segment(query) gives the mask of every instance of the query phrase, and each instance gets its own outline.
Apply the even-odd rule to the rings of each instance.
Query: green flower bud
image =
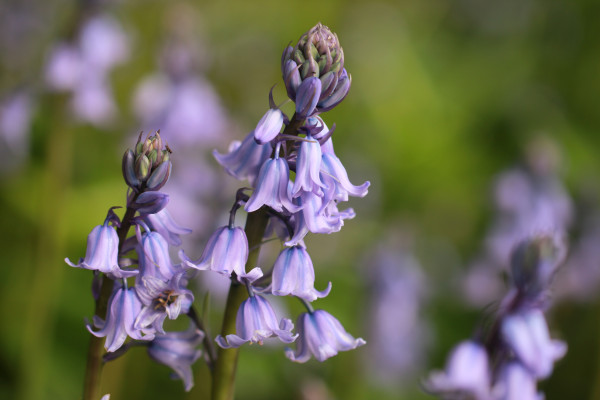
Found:
[[[141,181],[145,181],[149,177],[151,164],[150,161],[146,155],[142,154],[143,155],[138,156],[136,160],[135,167],[135,173],[137,178]]]
[[[299,65],[301,65],[301,73],[303,78],[313,76],[318,77],[331,71],[335,71],[339,78],[340,71],[343,67],[343,51],[340,45],[336,34],[331,32],[328,27],[319,23],[301,36],[290,57]]]

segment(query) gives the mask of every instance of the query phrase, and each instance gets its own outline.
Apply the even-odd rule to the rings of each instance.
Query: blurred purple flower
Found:
[[[518,363],[513,362],[504,366],[501,371],[499,380],[495,386],[496,390],[499,394],[496,400],[544,400],[544,394],[537,392],[537,380],[525,367]]]
[[[180,235],[185,235],[191,233],[191,229],[184,228],[178,225],[171,216],[167,209],[165,208],[156,213],[143,215],[142,217],[144,221],[152,230],[158,232],[171,246],[181,246],[181,240]]]
[[[168,332],[164,334],[157,334],[153,341],[149,345],[147,349],[149,356],[157,362],[165,365],[173,369],[179,378],[183,380],[186,391],[190,391],[194,385],[193,376],[191,365],[195,363],[202,353],[197,347],[202,341],[204,337],[204,333],[191,326],[188,330],[176,332]]]
[[[564,342],[550,339],[548,328],[543,313],[539,310],[533,309],[528,311],[506,317],[502,322],[502,335],[504,339],[522,363],[536,378],[541,379],[547,378],[552,372],[554,362],[565,355],[567,347]]]
[[[425,389],[429,392],[440,396],[445,399],[450,399],[467,398],[477,400],[493,400],[490,388],[491,381],[489,368],[488,357],[485,349],[478,343],[471,341],[464,341],[457,345],[448,359],[445,371],[436,371],[432,372],[426,382],[424,382]]]
[[[217,161],[225,170],[229,174],[240,180],[246,179],[253,185],[262,165],[269,159],[272,152],[271,144],[265,144],[261,145],[256,143],[254,139],[254,131],[246,136],[243,142],[235,141],[231,143],[227,154],[221,154],[214,150],[213,154]]]

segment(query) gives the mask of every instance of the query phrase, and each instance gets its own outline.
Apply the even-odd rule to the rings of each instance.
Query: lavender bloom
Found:
[[[504,366],[500,374],[499,382],[496,385],[497,390],[500,394],[497,398],[497,400],[544,400],[544,395],[536,390],[537,383],[535,377],[524,367],[520,364],[514,362]]]
[[[480,344],[470,341],[464,341],[458,345],[453,351],[448,361],[444,372],[439,371],[431,373],[430,377],[424,384],[427,391],[433,394],[440,395],[445,399],[467,398],[477,400],[492,400],[492,396],[490,392],[490,375],[487,354],[485,350]]]
[[[118,264],[118,253],[119,239],[115,229],[109,225],[110,220],[108,217],[103,224],[95,227],[88,236],[86,254],[85,258],[79,260],[78,264],[72,263],[69,258],[65,258],[65,262],[72,267],[82,268],[90,270],[97,270],[108,275],[113,279],[120,278],[126,278],[138,275],[138,270],[130,271],[122,270]]]
[[[292,191],[292,196],[297,197],[303,192],[312,192],[321,197],[323,193],[320,188],[324,186],[319,176],[321,164],[321,148],[318,141],[314,140],[310,134],[306,134],[306,140],[302,142],[298,151],[298,155],[296,165],[296,175]]]
[[[141,273],[137,279],[141,282],[141,278],[150,276],[167,281],[182,269],[177,265],[173,265],[170,257],[168,244],[164,237],[159,232],[150,232],[143,235],[141,245],[138,249],[139,264]]]
[[[261,344],[264,339],[274,336],[277,336],[283,343],[290,343],[294,341],[298,335],[293,335],[291,332],[293,328],[293,323],[288,318],[282,318],[279,323],[272,307],[266,299],[259,295],[253,295],[243,302],[238,311],[236,321],[236,334],[227,335],[224,339],[220,334],[215,338],[216,342],[223,348],[239,347],[243,344],[248,342]]]
[[[321,100],[317,105],[319,112],[324,112],[330,110],[340,103],[347,95],[349,91],[351,84],[351,76],[347,73],[345,67],[342,71],[335,87],[335,89],[331,95]]]
[[[158,232],[162,237],[166,239],[169,244],[173,246],[180,246],[182,242],[180,236],[191,233],[191,229],[184,228],[180,226],[174,221],[169,212],[165,208],[154,214],[147,214],[142,216],[145,223],[154,231]]]
[[[358,186],[353,185],[349,180],[347,173],[339,158],[335,155],[332,140],[328,139],[321,147],[322,152],[321,171],[322,176],[327,185],[332,185],[335,189],[335,199],[339,201],[348,201],[348,195],[356,197],[363,197],[367,195],[370,182],[366,181],[362,185]]]
[[[113,292],[109,300],[106,321],[95,315],[93,319],[93,325],[101,330],[95,332],[89,324],[87,326],[88,331],[97,337],[106,337],[105,347],[108,352],[114,352],[122,346],[128,335],[132,338],[138,340],[152,340],[154,335],[134,325],[135,318],[141,311],[142,305],[134,289],[130,288],[117,287]]]
[[[280,109],[276,109],[271,108],[267,112],[261,119],[257,125],[254,131],[254,135],[255,141],[259,144],[264,144],[268,143],[276,137],[280,132],[284,122],[284,117],[283,113]]]
[[[253,184],[264,162],[268,160],[272,152],[271,144],[257,144],[254,138],[254,131],[247,135],[243,142],[235,141],[230,144],[228,154],[223,155],[214,150],[213,154],[215,158],[227,172],[229,174],[240,180],[246,179]]]
[[[147,349],[149,356],[157,362],[165,365],[173,369],[179,378],[183,380],[186,391],[190,391],[194,384],[191,365],[195,363],[202,353],[197,347],[202,341],[204,337],[204,333],[196,329],[191,326],[189,330],[177,332],[168,332],[165,334],[158,334],[150,344]]]
[[[136,291],[144,306],[135,321],[135,328],[147,328],[151,326],[155,330],[160,333],[164,333],[163,323],[167,316],[171,319],[176,319],[180,313],[187,313],[194,299],[192,292],[184,288],[185,276],[185,272],[179,272],[172,277],[172,279],[167,282],[152,276],[144,276],[141,280],[141,284],[136,284]]]
[[[283,212],[284,208],[291,213],[297,212],[300,208],[291,201],[288,184],[289,180],[289,168],[286,160],[277,156],[273,159],[266,160],[260,170],[257,183],[254,192],[246,204],[244,209],[248,212],[252,212],[257,210],[264,205],[269,206],[279,212]]]
[[[510,315],[503,320],[501,329],[503,337],[506,342],[515,353],[517,357],[532,374],[537,378],[542,379],[546,378],[551,374],[554,362],[563,357],[566,352],[567,347],[564,342],[550,339],[547,325],[543,314],[540,310],[534,309],[520,314]]]
[[[239,227],[232,228],[227,225],[218,229],[209,239],[200,259],[196,262],[192,262],[180,252],[180,256],[185,264],[190,267],[201,270],[209,270],[223,274],[229,277],[234,272],[239,280],[243,278],[253,281],[262,276],[262,271],[258,267],[253,269],[247,274],[245,270],[249,250],[246,235],[243,229]]]
[[[296,353],[291,349],[286,349],[286,357],[295,362],[303,363],[309,360],[311,355],[321,362],[336,355],[340,351],[346,351],[354,349],[367,343],[361,338],[355,338],[348,334],[338,320],[330,314],[323,310],[315,310],[314,312],[301,314],[297,321],[299,336]]]
[[[309,302],[311,302],[318,298],[326,297],[329,293],[331,289],[331,282],[329,282],[328,287],[322,292],[317,291],[314,287],[314,283],[315,277],[313,264],[308,253],[304,247],[300,246],[295,246],[284,249],[279,255],[274,264],[272,276],[272,293],[278,296],[293,295],[301,298]]]

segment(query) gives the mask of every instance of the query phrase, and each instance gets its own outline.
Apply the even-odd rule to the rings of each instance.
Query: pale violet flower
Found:
[[[262,344],[263,340],[271,337],[276,336],[284,343],[290,343],[294,341],[298,335],[292,334],[293,324],[289,319],[283,317],[279,323],[273,309],[265,298],[257,294],[251,296],[241,304],[237,314],[236,323],[236,334],[229,334],[224,338],[219,334],[215,339],[219,346],[226,348],[239,347],[245,343],[249,342]]]
[[[171,319],[175,319],[182,313],[187,313],[192,305],[194,297],[191,291],[187,290],[184,286],[186,282],[185,276],[185,270],[176,274],[167,282],[152,276],[145,276],[141,278],[141,282],[136,285],[136,291],[143,305],[142,309],[135,321],[135,327],[139,329],[147,329],[151,327],[159,333],[164,333],[163,323],[167,316]]]
[[[499,381],[496,385],[496,388],[499,393],[498,400],[544,400],[544,395],[537,391],[537,380],[521,363],[511,362],[503,367],[500,376]]]
[[[335,317],[323,310],[315,310],[314,312],[304,313],[299,316],[297,320],[297,329],[299,336],[297,343],[297,349],[295,352],[291,349],[286,349],[286,356],[291,360],[296,362],[303,363],[308,361],[312,355],[319,361],[324,361],[329,358],[336,355],[340,351],[346,351],[354,349],[367,343],[361,338],[355,338],[349,334]]]
[[[168,243],[164,237],[159,232],[151,232],[143,234],[141,244],[137,249],[141,274],[136,278],[140,281],[142,277],[151,276],[167,281],[172,278],[175,274],[181,270],[180,265],[174,265],[171,260]]]
[[[311,302],[318,298],[324,297],[328,295],[331,289],[331,281],[328,285],[326,289],[321,292],[316,290],[314,286],[315,277],[313,263],[308,253],[304,247],[300,246],[293,246],[285,249],[280,253],[274,264],[272,275],[272,294],[279,296],[292,295],[299,297],[309,302]]]
[[[258,177],[255,190],[245,206],[246,212],[252,212],[257,210],[264,205],[268,206],[279,212],[286,210],[292,213],[296,212],[301,208],[292,202],[289,187],[289,167],[286,160],[277,156],[273,159],[268,159],[261,168]]]
[[[227,154],[221,154],[213,150],[213,155],[217,161],[225,170],[228,174],[240,180],[246,179],[253,185],[264,162],[270,158],[272,152],[272,148],[270,144],[258,144],[254,139],[254,130],[246,136],[242,142],[238,141],[233,141],[230,145]]]
[[[306,139],[301,142],[298,152],[296,164],[296,175],[292,191],[292,196],[297,197],[304,192],[312,192],[319,196],[323,195],[322,189],[325,185],[320,178],[321,156],[321,147],[318,141],[314,139],[310,134],[306,134]]]
[[[154,231],[158,232],[162,237],[166,239],[169,244],[173,246],[180,246],[182,242],[180,236],[191,233],[192,229],[184,228],[177,224],[166,209],[162,209],[158,213],[143,215],[144,222]]]
[[[548,328],[542,311],[533,309],[523,313],[508,316],[502,322],[501,332],[504,339],[514,352],[519,360],[527,367],[536,378],[542,379],[546,378],[552,373],[554,362],[565,355],[567,348],[566,344],[562,341],[550,339]]]
[[[152,359],[173,369],[178,377],[183,380],[186,391],[190,391],[194,384],[191,366],[199,359],[202,353],[198,348],[204,337],[205,334],[192,326],[187,331],[169,332],[162,334],[158,334],[150,344],[147,349],[149,355]]]
[[[306,118],[312,115],[316,111],[315,109],[319,100],[321,93],[322,84],[319,78],[313,76],[306,79],[302,82],[298,88],[295,99],[296,105],[296,114],[301,118]]]
[[[180,251],[180,256],[185,264],[190,267],[201,270],[209,270],[220,273],[229,277],[234,272],[239,280],[243,278],[253,281],[262,276],[262,272],[259,267],[254,268],[247,274],[245,270],[249,250],[246,235],[243,229],[239,227],[234,227],[224,226],[216,230],[209,239],[200,259],[194,262],[190,260]]]
[[[119,239],[116,231],[113,227],[109,225],[110,220],[108,217],[103,224],[95,227],[88,236],[86,254],[85,258],[79,260],[78,264],[72,263],[69,258],[65,258],[65,262],[72,267],[82,268],[90,270],[96,270],[106,274],[113,278],[125,278],[134,276],[138,274],[138,270],[127,271],[120,268],[118,264],[118,255]]]
[[[88,331],[97,337],[106,337],[105,347],[108,352],[113,352],[120,348],[128,337],[139,340],[152,340],[154,335],[142,329],[135,327],[134,322],[142,307],[142,303],[136,294],[134,288],[124,288],[117,285],[108,302],[106,321],[95,315],[93,318],[93,325],[100,330],[96,332],[89,323],[87,326]]]
[[[491,382],[488,357],[485,348],[481,345],[472,341],[463,341],[453,351],[447,363],[445,371],[433,371],[424,385],[426,390],[432,394],[441,395],[443,399],[466,398],[476,400],[493,400],[490,388]]]

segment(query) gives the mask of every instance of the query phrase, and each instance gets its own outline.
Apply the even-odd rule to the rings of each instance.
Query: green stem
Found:
[[[89,344],[84,382],[84,389],[83,400],[98,400],[103,395],[100,391],[100,387],[102,368],[104,363],[102,358],[104,353],[102,344],[104,339],[91,335]],[[96,301],[94,314],[105,320],[108,305],[108,301],[112,293],[113,285],[113,281],[105,275],[103,277],[101,291],[100,295]],[[122,247],[132,224],[132,220],[136,211],[132,208],[128,207],[117,232],[119,239],[119,245],[118,254],[121,255]],[[135,194],[132,200],[133,203],[139,194]]]
[[[227,349],[219,348],[213,376],[211,400],[232,400],[234,395],[234,387],[238,356],[239,356],[239,348],[233,348]],[[245,230],[248,240],[249,248],[255,248],[249,252],[247,265],[247,269],[255,267],[257,262],[260,251],[260,247],[255,247],[255,245],[261,242],[265,231],[268,219],[267,213],[262,208],[257,211],[249,214],[246,223]],[[241,304],[248,296],[245,286],[240,284],[236,281],[232,280],[226,304],[221,334],[224,337],[229,334],[234,334],[236,330],[236,320],[237,312]]]

